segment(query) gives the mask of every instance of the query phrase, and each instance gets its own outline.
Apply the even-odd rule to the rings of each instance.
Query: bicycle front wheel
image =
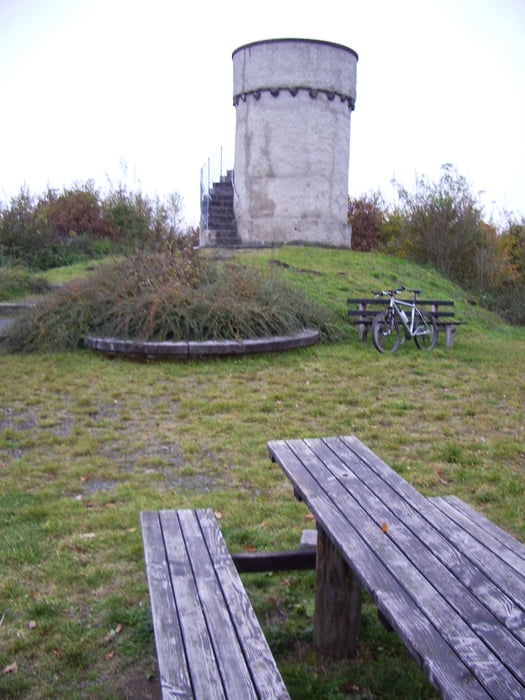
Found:
[[[415,343],[419,349],[431,350],[435,347],[437,340],[437,328],[435,319],[433,315],[427,312],[417,316],[414,334]]]
[[[400,341],[400,331],[398,321],[392,313],[386,312],[381,312],[374,317],[371,328],[373,342],[376,349],[380,352],[394,352],[398,349]]]

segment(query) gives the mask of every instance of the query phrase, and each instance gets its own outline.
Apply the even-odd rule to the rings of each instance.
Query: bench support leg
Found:
[[[335,659],[345,658],[354,654],[356,650],[361,618],[361,586],[357,578],[320,527],[318,531],[314,623],[314,646],[323,654]]]
[[[446,323],[446,347],[449,348],[453,347],[455,334],[456,330],[456,325],[452,323],[448,323],[447,325]]]

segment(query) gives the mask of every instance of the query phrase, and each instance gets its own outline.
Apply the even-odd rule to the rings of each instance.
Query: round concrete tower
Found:
[[[357,54],[348,47],[324,41],[301,39],[276,39],[251,43],[240,47],[233,52],[234,102],[236,110],[234,181],[234,205],[238,236],[242,244],[271,244],[277,242],[306,242],[343,247],[350,247],[350,233],[347,218],[350,118],[355,102]]]

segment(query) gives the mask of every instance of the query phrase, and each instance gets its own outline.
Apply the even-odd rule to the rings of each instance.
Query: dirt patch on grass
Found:
[[[298,268],[291,265],[285,262],[273,259],[268,261],[268,264],[285,269],[292,270],[299,273],[305,273],[310,274],[316,276],[326,276],[325,273],[316,270],[310,269]]]
[[[126,680],[122,687],[126,700],[161,700],[162,694],[160,683],[158,678],[152,679],[148,679],[141,676],[132,676]]]

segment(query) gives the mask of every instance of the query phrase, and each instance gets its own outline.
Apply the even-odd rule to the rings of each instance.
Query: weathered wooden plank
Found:
[[[521,544],[515,540],[510,548],[498,537],[494,537],[487,529],[478,527],[470,515],[466,517],[445,499],[435,498],[430,500],[446,515],[450,517],[450,538],[454,545],[463,555],[463,561],[473,562],[483,573],[483,581],[478,586],[478,596],[497,615],[501,622],[519,638],[522,644],[525,644],[525,560],[520,557]],[[460,533],[464,527],[464,536]],[[506,535],[500,530],[500,535]]]
[[[380,313],[381,309],[370,310],[350,309],[347,312],[347,316],[352,317],[363,318],[365,322],[370,321],[379,313]]]
[[[293,551],[271,552],[247,552],[233,553],[231,557],[239,573],[250,573],[274,571],[303,570],[308,570],[315,569],[316,553],[313,551],[291,550]]]
[[[347,304],[373,304],[384,305],[388,303],[388,297],[376,297],[372,298],[347,298]],[[454,305],[454,301],[450,300],[419,300],[418,298],[417,303],[419,305],[446,306],[450,306]],[[399,300],[412,302],[412,298],[407,298],[399,297]]]
[[[347,301],[348,304],[363,304],[370,305],[368,304],[386,305],[388,302],[385,297],[383,299],[379,298],[348,298]]]
[[[228,604],[228,610],[251,675],[258,697],[262,700],[285,700],[290,698],[288,693],[240,578],[231,558],[225,542],[211,510],[198,510],[197,515],[219,585]],[[232,698],[245,697],[244,695],[231,695]]]
[[[189,560],[192,572],[191,583],[195,586],[196,596],[188,608],[181,612],[181,626],[188,629],[188,633],[193,632],[195,617],[203,616],[206,629],[220,673],[205,682],[206,692],[210,695],[212,683],[217,685],[219,678],[223,681],[225,697],[256,698],[256,693],[238,640],[228,612],[228,607],[216,578],[213,563],[210,558],[195,512],[190,510],[180,510],[175,514],[178,519],[182,538],[187,552],[191,553]],[[163,521],[168,554],[171,558],[173,524]],[[197,656],[188,663],[192,674],[194,668],[201,672],[202,664]],[[186,581],[191,577],[185,572],[180,578]],[[170,566],[174,567],[170,557]],[[201,645],[192,645],[193,649]],[[208,697],[203,693],[202,698]],[[169,541],[166,533],[170,535]]]
[[[347,312],[348,317],[356,317],[358,318],[363,317],[365,323],[370,321],[383,309],[348,309]],[[452,318],[455,316],[455,312],[441,312],[437,311],[435,312],[430,312],[433,317],[437,319],[444,318]]]
[[[453,517],[464,528],[467,521],[463,518],[468,518],[474,525],[478,538],[480,530],[484,531],[520,559],[507,562],[515,566],[517,571],[525,575],[525,545],[493,523],[480,513],[455,496],[452,495],[443,497],[436,497],[429,499],[438,505],[445,504],[448,506],[446,512],[450,515],[453,513],[452,508],[459,514]],[[460,513],[462,517],[458,517]]]
[[[193,551],[189,556],[187,543],[176,511],[159,511],[167,557],[185,650],[195,698],[226,698],[227,694],[221,685],[221,673],[216,656],[216,651],[209,631],[206,616],[202,608],[200,592],[194,577],[193,569],[195,556]]]
[[[357,456],[358,458],[366,464],[387,483],[391,485],[412,507],[417,507],[424,503],[424,497],[412,486],[393,470],[363,443],[354,436],[342,436],[338,439],[342,440]]]
[[[177,611],[175,606],[158,513],[149,511],[140,514],[146,568],[152,613],[161,685],[164,700],[172,698],[193,698],[191,683]]]
[[[270,441],[268,445],[270,456],[277,461],[325,531],[332,533],[338,532],[342,541],[340,550],[345,559],[350,563],[354,572],[375,601],[387,621],[402,638],[409,651],[424,669],[431,682],[439,689],[445,698],[486,698],[490,696],[449,645],[436,631],[426,612],[417,606],[393,577],[374,549],[369,547],[360,534],[362,523],[358,512],[357,523],[355,528],[339,508],[335,508],[316,478],[316,460],[313,460],[313,472],[309,471],[289,445],[295,441]],[[379,542],[380,549],[387,543]],[[379,524],[379,531],[384,535]]]

